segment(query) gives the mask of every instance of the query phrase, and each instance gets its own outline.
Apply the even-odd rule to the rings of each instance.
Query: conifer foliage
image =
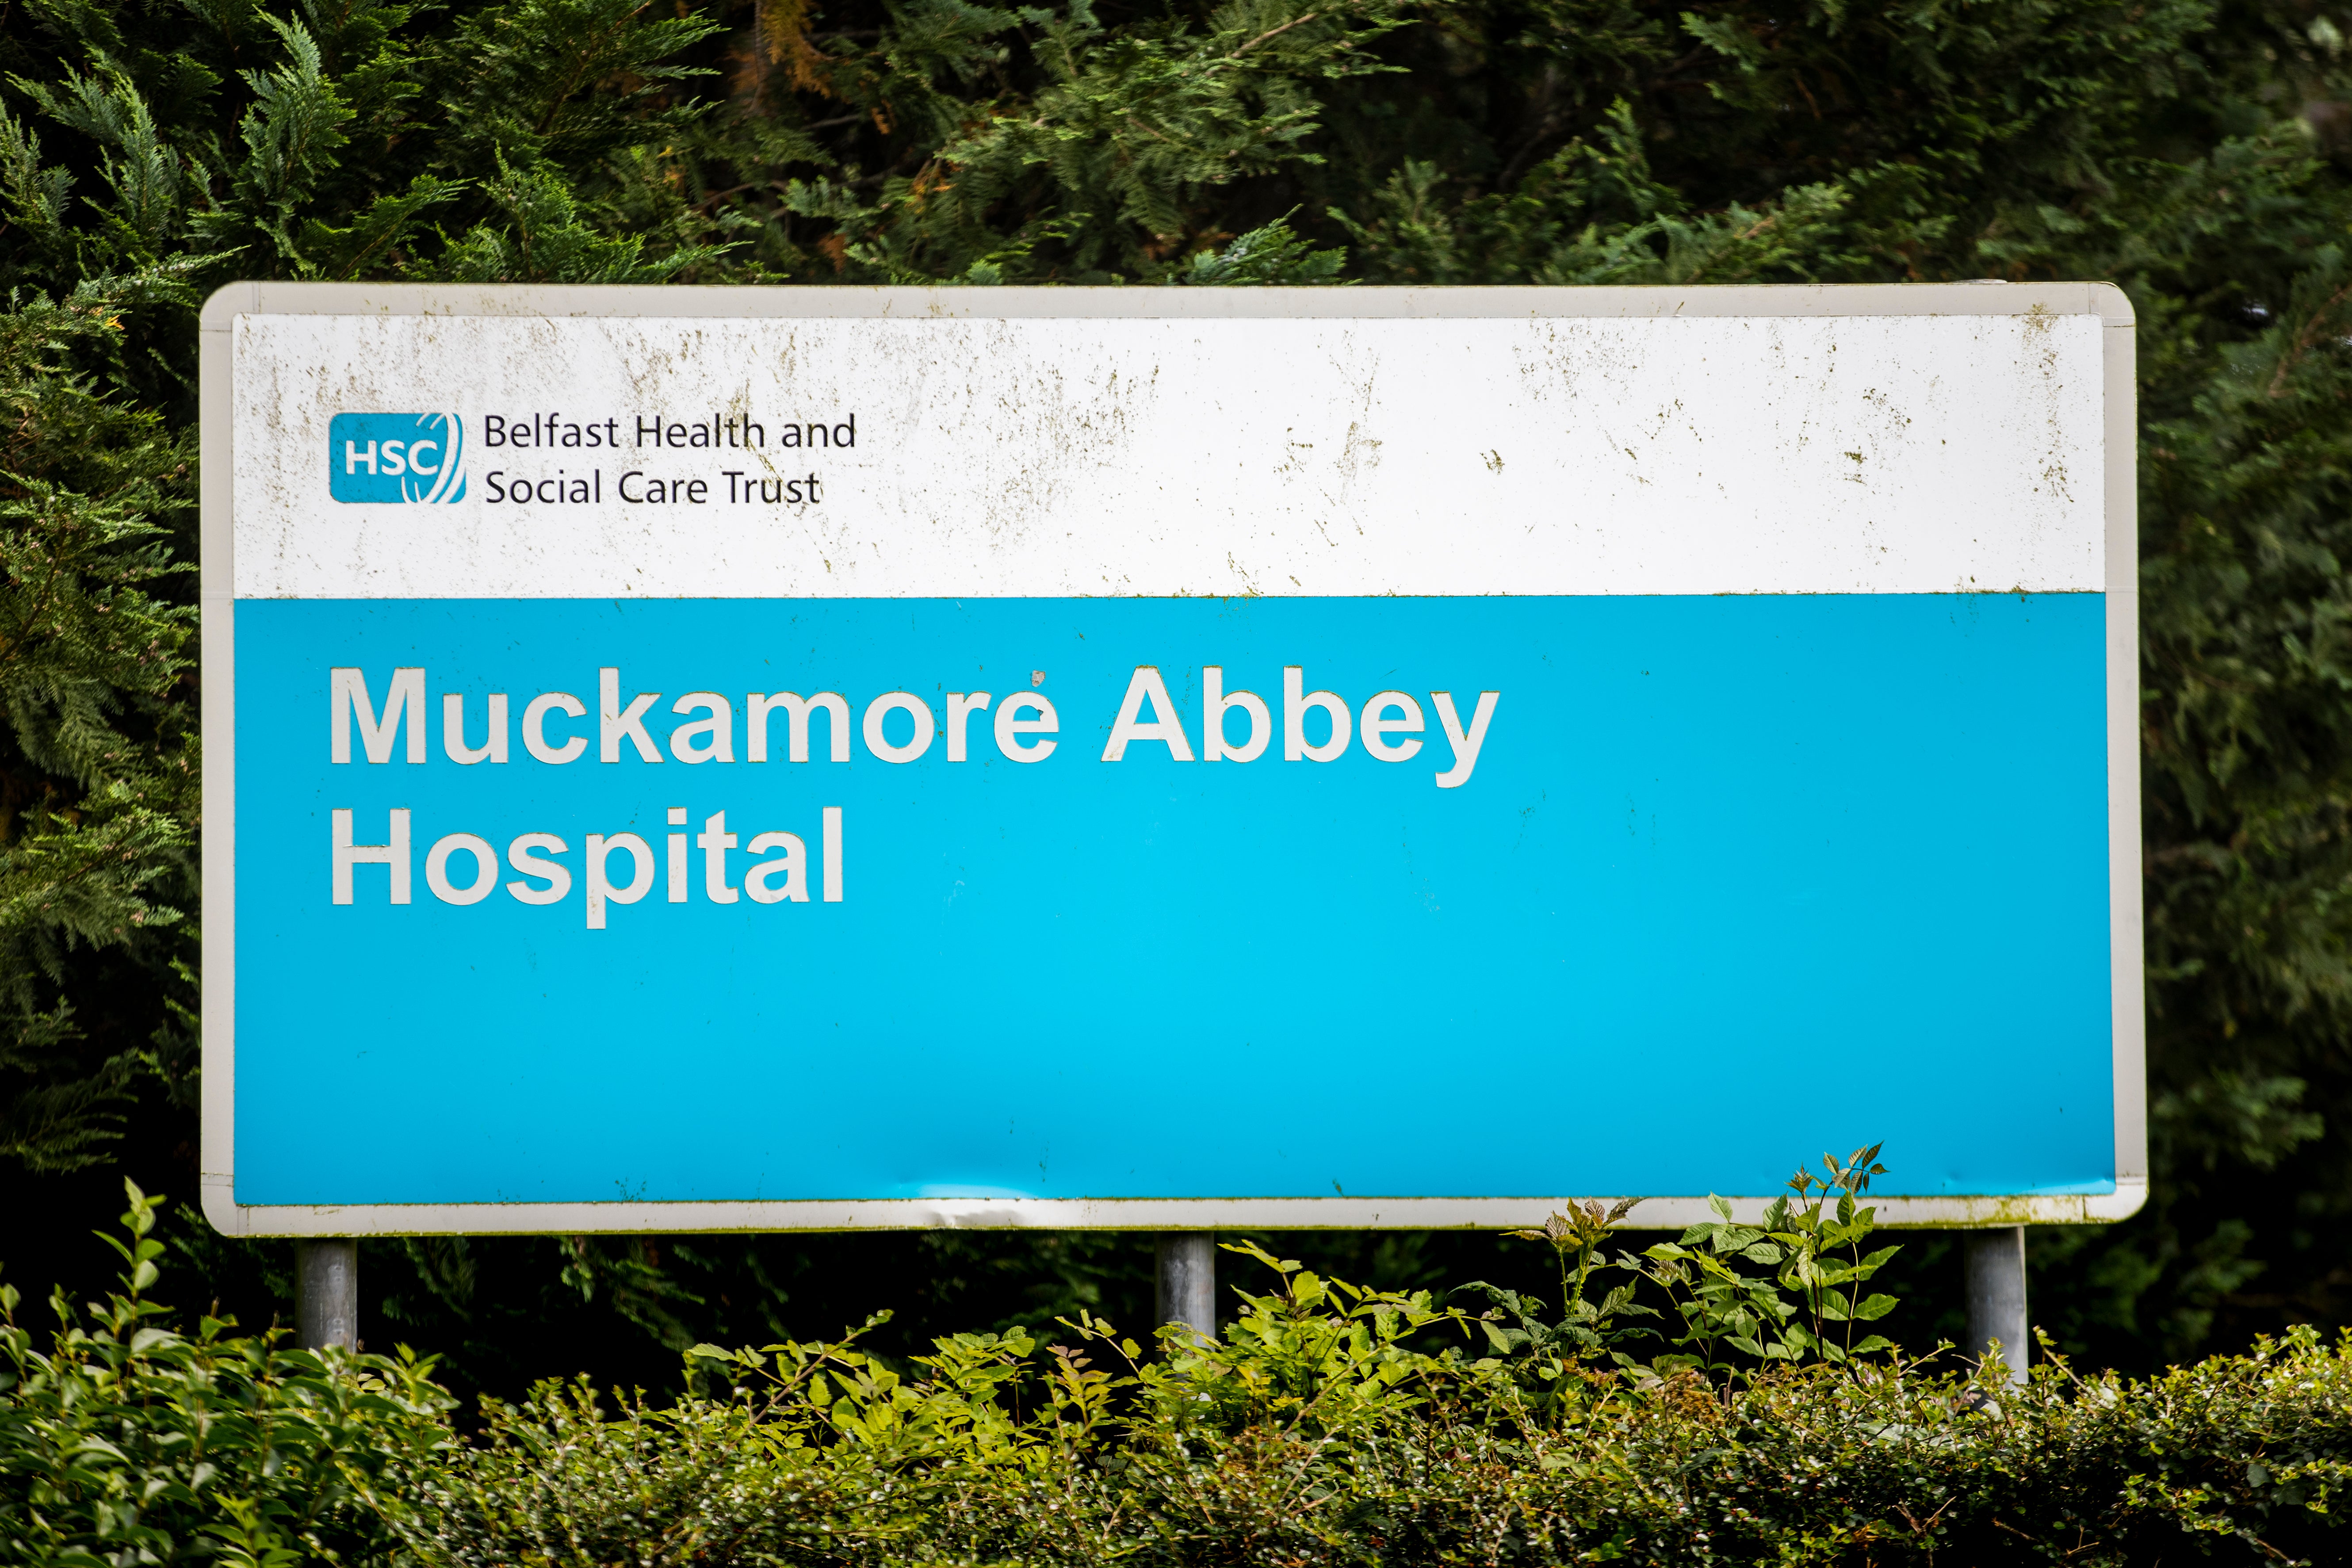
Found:
[[[192,493],[191,433],[169,431],[158,413],[104,393],[99,376],[72,368],[77,351],[105,350],[117,328],[108,301],[86,296],[59,304],[39,297],[0,317],[0,704],[5,706],[9,754],[0,807],[0,1064],[8,1092],[0,1105],[0,1151],[35,1170],[96,1162],[151,1051],[105,1027],[94,1037],[81,1020],[97,999],[83,993],[91,967],[71,963],[78,952],[118,952],[144,967],[147,986],[175,1001],[173,927],[181,921],[195,806],[195,744],[186,701],[194,618],[178,588],[171,524]]]
[[[198,937],[194,547],[194,308],[233,277],[603,282],[1590,283],[2114,278],[2140,319],[2147,858],[2156,1202],[2115,1232],[2036,1236],[2038,1315],[2090,1354],[2145,1363],[2302,1320],[2352,1317],[2335,1239],[2351,1215],[2352,671],[2343,561],[2352,547],[2352,9],[2332,0],[1906,0],[1888,5],[1616,0],[521,0],[459,7],[344,0],[15,0],[0,27],[0,1150],[19,1211],[79,1163],[128,1162],[148,1184],[193,1196],[193,960]],[[473,1301],[480,1269],[535,1269],[671,1343],[764,1334],[806,1253],[772,1241],[619,1247],[583,1242],[410,1247],[401,1288],[415,1325],[454,1311],[476,1341],[504,1335]],[[1013,1316],[1087,1300],[1090,1254],[1008,1250]]]

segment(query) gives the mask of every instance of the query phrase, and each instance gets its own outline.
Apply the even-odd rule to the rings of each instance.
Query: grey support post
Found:
[[[1157,1322],[1182,1324],[1202,1337],[1213,1340],[1216,1331],[1215,1247],[1213,1236],[1206,1232],[1161,1233],[1157,1239],[1155,1310]]]
[[[299,1241],[296,1247],[298,1337],[302,1349],[320,1350],[331,1345],[355,1352],[359,1342],[359,1312],[356,1239],[332,1237]]]
[[[1986,1355],[1992,1342],[1999,1341],[2001,1359],[2008,1364],[2012,1383],[2026,1380],[2031,1342],[2025,1280],[2025,1238],[2022,1226],[1969,1230],[1964,1233],[1968,1329],[1965,1352],[1975,1358]]]

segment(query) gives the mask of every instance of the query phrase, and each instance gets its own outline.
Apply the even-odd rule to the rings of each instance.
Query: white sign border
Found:
[[[288,1237],[839,1230],[964,1227],[1160,1230],[1429,1228],[1498,1229],[1538,1223],[1568,1197],[1078,1199],[1005,1198],[242,1206],[234,1200],[235,848],[232,329],[238,315],[623,316],[688,319],[1359,318],[1377,319],[2095,315],[2104,321],[2105,505],[2112,1021],[2116,1186],[2110,1195],[1892,1196],[1877,1200],[1881,1223],[1914,1227],[2115,1222],[2137,1212],[2147,1197],[2138,729],[2137,449],[2134,314],[2114,285],[2077,283],[1585,288],[1322,289],[490,286],[243,282],[216,290],[200,314],[202,708],[204,732],[201,1201],[206,1218],[225,1235]],[[1710,1217],[1705,1194],[1647,1198],[1626,1223],[1671,1228]],[[1770,1198],[1733,1195],[1734,1213],[1752,1222]]]

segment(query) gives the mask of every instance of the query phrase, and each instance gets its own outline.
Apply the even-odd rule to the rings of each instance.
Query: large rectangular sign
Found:
[[[224,289],[205,310],[205,1203],[215,1225],[240,1233],[838,1227],[932,1224],[1172,1226],[1515,1225],[1574,1194],[1761,1198],[1807,1153],[1884,1141],[1895,1221],[2113,1219],[2143,1196],[2130,312],[2108,287],[1411,290],[446,289],[263,284]]]

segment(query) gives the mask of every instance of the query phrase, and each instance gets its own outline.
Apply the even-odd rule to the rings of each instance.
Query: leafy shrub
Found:
[[[1601,1257],[1610,1214],[1584,1205],[1532,1234],[1559,1250],[1564,1311],[1548,1325],[1539,1300],[1481,1285],[1489,1315],[1326,1279],[1247,1244],[1231,1247],[1274,1270],[1274,1289],[1239,1292],[1240,1312],[1215,1342],[1171,1326],[1152,1355],[1090,1316],[1066,1322],[1071,1342],[1043,1347],[1027,1334],[948,1336],[903,1376],[845,1341],[692,1353],[711,1392],[656,1410],[630,1401],[607,1416],[586,1384],[544,1385],[520,1407],[492,1407],[486,1438],[419,1479],[398,1527],[419,1559],[440,1564],[1025,1563],[1874,1563],[2039,1560],[2148,1563],[2188,1552],[2270,1561],[2336,1550],[2352,1466],[2352,1341],[2330,1349],[2310,1331],[2142,1382],[2084,1380],[2053,1357],[2021,1389],[2000,1369],[1939,1368],[1850,1330],[1894,1305],[1857,1290],[1893,1249],[1864,1252],[1874,1216],[1855,1201],[1877,1170],[1874,1148],[1798,1179],[1757,1227],[1718,1217],[1637,1256]],[[1595,1304],[1585,1288],[1597,1268],[1633,1276]],[[1645,1363],[1622,1348],[1643,1336],[1668,1342]]]
[[[163,1246],[152,1236],[159,1204],[131,1185],[126,1241],[106,1237],[128,1265],[120,1290],[78,1312],[59,1291],[49,1301],[58,1323],[45,1352],[16,1321],[17,1290],[0,1285],[0,1561],[75,1567],[211,1561],[238,1568],[270,1568],[297,1562],[355,1563],[379,1559],[391,1540],[385,1521],[401,1510],[385,1478],[442,1457],[451,1445],[446,1399],[422,1361],[279,1349],[277,1334],[238,1335],[233,1322],[205,1315],[189,1333],[167,1327],[168,1310],[147,1298]]]
[[[1692,1369],[1716,1376],[1735,1373],[1734,1352],[1765,1363],[1841,1362],[1895,1347],[1880,1334],[1855,1336],[1854,1324],[1882,1319],[1898,1304],[1894,1297],[1858,1291],[1900,1248],[1889,1246],[1864,1252],[1862,1245],[1875,1228],[1875,1210],[1859,1204],[1873,1176],[1885,1173],[1874,1144],[1843,1162],[1825,1155],[1823,1176],[1801,1165],[1756,1227],[1736,1224],[1728,1202],[1709,1198],[1716,1220],[1689,1226],[1679,1239],[1605,1261],[1600,1244],[1641,1200],[1623,1200],[1606,1212],[1590,1201],[1552,1215],[1541,1230],[1513,1231],[1511,1237],[1549,1242],[1558,1255],[1563,1313],[1558,1325],[1541,1321],[1541,1301],[1480,1281],[1465,1289],[1482,1292],[1516,1327],[1484,1326],[1496,1351],[1529,1350],[1541,1364],[1589,1355],[1630,1370],[1641,1365],[1622,1346],[1660,1338],[1659,1331],[1620,1321],[1662,1314],[1636,1299],[1644,1282],[1668,1301],[1682,1328],[1648,1366],[1654,1375]],[[1594,1272],[1618,1270],[1634,1277],[1592,1302],[1586,1292]],[[1738,1265],[1760,1264],[1767,1272],[1752,1275]]]
[[[0,1561],[86,1565],[205,1561],[248,1568],[311,1561],[458,1568],[720,1564],[1381,1564],[2170,1563],[2340,1561],[2352,1539],[2352,1339],[2330,1346],[2309,1330],[2148,1379],[2083,1378],[2053,1354],[2028,1383],[1819,1334],[1833,1270],[1820,1258],[1868,1239],[1864,1160],[1832,1167],[1833,1199],[1801,1188],[1768,1229],[1713,1221],[1637,1259],[1601,1260],[1659,1287],[1662,1269],[1713,1259],[1754,1319],[1738,1364],[1696,1361],[1667,1327],[1718,1321],[1705,1298],[1647,1311],[1666,1343],[1644,1363],[1610,1340],[1635,1298],[1549,1326],[1532,1298],[1488,1315],[1329,1279],[1243,1244],[1272,1274],[1213,1342],[1172,1327],[1147,1348],[1084,1315],[1054,1344],[1026,1333],[949,1335],[902,1368],[862,1348],[870,1323],[835,1342],[693,1352],[695,1393],[666,1405],[548,1382],[518,1405],[486,1404],[479,1433],[462,1439],[424,1361],[288,1352],[208,1317],[183,1335],[153,1301],[156,1203],[132,1190],[122,1289],[82,1314],[54,1300],[60,1324],[45,1352],[7,1312],[0,1401]],[[1551,1227],[1570,1288],[1600,1258],[1582,1210]],[[1818,1342],[1776,1355],[1799,1328]]]
[[[2145,1380],[2082,1379],[2053,1360],[2027,1386],[1909,1362],[1778,1364],[1716,1386],[1688,1369],[1665,1377],[1574,1365],[1543,1395],[1530,1394],[1524,1360],[1410,1349],[1412,1331],[1446,1316],[1417,1303],[1318,1279],[1291,1266],[1276,1291],[1253,1296],[1219,1345],[1167,1331],[1154,1360],[1092,1321],[1072,1324],[1076,1344],[1040,1348],[1026,1336],[950,1336],[906,1378],[865,1360],[850,1342],[700,1355],[740,1378],[727,1394],[603,1412],[584,1385],[545,1385],[416,1489],[401,1531],[420,1560],[438,1564],[1047,1563],[1842,1563],[2336,1560],[2345,1549],[2345,1484],[2352,1476],[2352,1344],[2325,1345],[2310,1331]]]

